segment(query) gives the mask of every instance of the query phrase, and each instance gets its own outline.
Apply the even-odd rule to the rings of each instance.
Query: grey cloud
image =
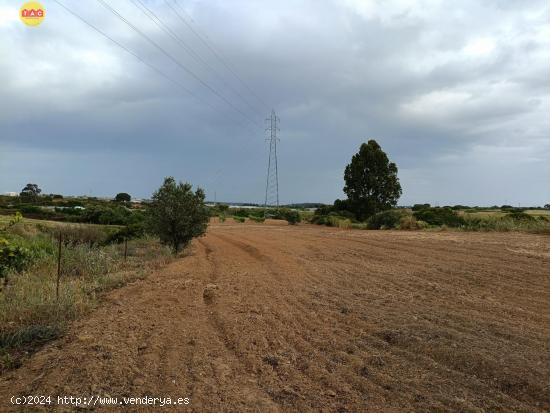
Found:
[[[550,169],[548,108],[550,104],[549,58],[550,8],[546,2],[476,1],[396,1],[378,2],[367,0],[267,2],[219,1],[182,3],[195,21],[260,96],[281,115],[281,195],[283,201],[331,201],[341,196],[343,168],[362,141],[375,137],[399,165],[404,188],[403,203],[422,202],[489,204],[502,202],[542,204],[548,202]],[[263,130],[240,127],[242,117],[92,0],[73,7],[108,33],[196,93],[216,109],[194,99],[52,3],[45,2],[49,12],[44,25],[31,31],[16,21],[0,23],[0,35],[7,40],[0,45],[0,74],[5,81],[0,91],[0,192],[16,190],[27,181],[37,181],[49,192],[90,192],[108,195],[127,188],[138,196],[148,196],[166,174],[205,186],[209,197],[237,201],[261,201],[267,156]],[[194,60],[127,1],[113,4],[145,32],[231,100],[234,105],[261,124],[268,111],[232,77],[226,78],[256,108],[252,110],[201,63]],[[228,72],[174,15],[170,16],[160,0],[146,2],[219,72]],[[0,0],[0,17],[17,8],[10,2]]]

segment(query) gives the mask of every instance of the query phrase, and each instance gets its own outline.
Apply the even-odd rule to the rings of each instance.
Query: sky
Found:
[[[47,13],[42,25],[27,28],[17,16],[24,1],[0,0],[0,192],[20,191],[27,182],[37,183],[47,194],[106,196],[126,191],[136,198],[148,198],[167,175],[205,188],[208,200],[262,203],[264,199],[268,154],[264,119],[274,110],[280,118],[278,153],[280,203],[330,202],[343,197],[343,170],[362,142],[375,138],[398,168],[403,191],[401,206],[427,202],[436,205],[542,205],[550,202],[550,1],[460,0],[274,0],[123,0],[108,2],[121,18],[96,0],[58,1],[114,40],[108,39],[52,0],[41,1]]]

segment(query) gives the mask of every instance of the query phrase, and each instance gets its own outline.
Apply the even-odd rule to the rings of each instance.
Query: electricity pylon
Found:
[[[266,122],[270,126],[265,130],[269,132],[269,137],[265,140],[269,140],[269,154],[267,174],[265,197],[264,207],[266,208],[270,206],[279,206],[279,194],[278,171],[277,148],[277,143],[279,139],[277,137],[277,132],[279,132],[278,123],[280,120],[276,115],[274,110],[272,110],[270,118],[266,118]]]

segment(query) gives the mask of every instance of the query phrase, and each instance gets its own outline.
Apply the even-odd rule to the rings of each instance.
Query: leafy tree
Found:
[[[28,183],[22,190],[20,194],[21,197],[35,200],[42,191],[38,186],[37,184]]]
[[[545,204],[544,207],[546,209],[550,209],[550,202],[549,204]]]
[[[386,154],[375,140],[370,140],[361,145],[358,153],[352,157],[351,163],[347,165],[344,174],[345,184],[344,191],[347,196],[350,209],[356,215],[358,219],[362,220],[378,212],[392,208],[396,205],[402,191],[397,174],[398,170],[395,163],[390,162]]]
[[[167,177],[161,187],[153,194],[151,203],[147,211],[149,228],[151,232],[159,236],[161,242],[171,247],[174,253],[178,253],[184,247],[188,245],[193,238],[203,235],[206,231],[209,219],[209,211],[204,203],[205,195],[203,190],[199,188],[193,193],[191,183],[177,183],[173,177]]]
[[[131,195],[130,195],[127,193],[118,193],[115,198],[115,201],[118,202],[130,202],[131,200]]]

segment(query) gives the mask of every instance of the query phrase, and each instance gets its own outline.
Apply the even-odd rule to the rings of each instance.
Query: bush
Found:
[[[511,220],[518,221],[535,221],[536,219],[532,216],[524,212],[516,211],[514,212],[509,213],[503,218],[513,219]]]
[[[329,221],[328,222],[328,217],[327,215],[323,215],[317,214],[315,213],[309,220],[310,223],[318,225],[328,225]]]
[[[201,236],[205,234],[210,217],[208,209],[204,203],[205,196],[204,192],[200,187],[193,193],[191,183],[177,183],[173,177],[166,177],[162,186],[152,195],[152,201],[147,210],[149,227],[153,233],[159,236],[161,243],[170,246],[175,254],[188,245],[193,238]]]
[[[103,243],[106,244],[117,243],[121,243],[127,240],[139,238],[145,235],[145,224],[141,222],[128,225],[122,228],[118,229],[114,232],[108,235]]]
[[[233,209],[232,214],[233,216],[237,216],[245,218],[249,216],[251,210],[244,208]]]
[[[340,219],[336,224],[336,226],[341,229],[351,229],[352,227],[352,221],[349,219]]]
[[[19,210],[23,213],[28,214],[26,213],[37,214],[44,213],[45,211],[40,208],[40,207],[32,205],[21,205],[19,208]]]
[[[298,211],[288,209],[284,211],[284,217],[290,225],[294,225],[300,222],[301,222],[301,217]]]
[[[87,208],[82,212],[80,221],[87,223],[107,225],[127,225],[132,219],[132,212],[125,207],[117,205],[118,206],[112,207],[92,206]]]
[[[432,206],[431,205],[427,203],[425,204],[414,204],[412,208],[412,211],[419,211],[424,209],[428,209]]]
[[[31,259],[31,255],[29,250],[18,245],[14,245],[4,238],[0,238],[0,278],[6,279],[7,275],[9,271],[14,271],[18,272],[23,270],[26,266],[30,264]]]
[[[405,215],[400,218],[399,227],[399,229],[404,230],[419,230],[424,229],[428,227],[427,223],[423,221],[418,221],[414,216],[410,215]]]
[[[399,210],[386,210],[388,211],[383,211],[371,216],[367,221],[367,227],[370,229],[388,229],[397,228],[400,223],[401,218],[403,217],[405,213]]]
[[[238,216],[234,216],[232,217],[234,221],[240,223],[244,223],[246,219],[245,217]]]
[[[456,212],[449,208],[426,208],[414,212],[414,217],[418,220],[423,221],[431,225],[435,225],[440,226],[445,225],[449,227],[458,227],[466,224],[464,219],[456,213]]]
[[[224,221],[225,223],[226,218],[224,214],[220,214],[219,217],[219,222],[223,223]]]
[[[310,223],[318,225],[325,225],[331,227],[338,227],[342,228],[342,224],[344,227],[348,227],[348,223],[341,224],[342,220],[343,221],[349,222],[349,227],[355,226],[354,221],[347,216],[340,215],[340,213],[332,212],[327,215],[313,215],[309,220]]]
[[[263,217],[251,215],[250,217],[249,215],[249,219],[257,223],[261,223],[265,222],[265,218]]]
[[[314,215],[319,216],[325,216],[332,212],[336,212],[336,208],[334,206],[330,205],[321,205],[314,211]],[[340,200],[336,200],[335,203],[338,201]]]

